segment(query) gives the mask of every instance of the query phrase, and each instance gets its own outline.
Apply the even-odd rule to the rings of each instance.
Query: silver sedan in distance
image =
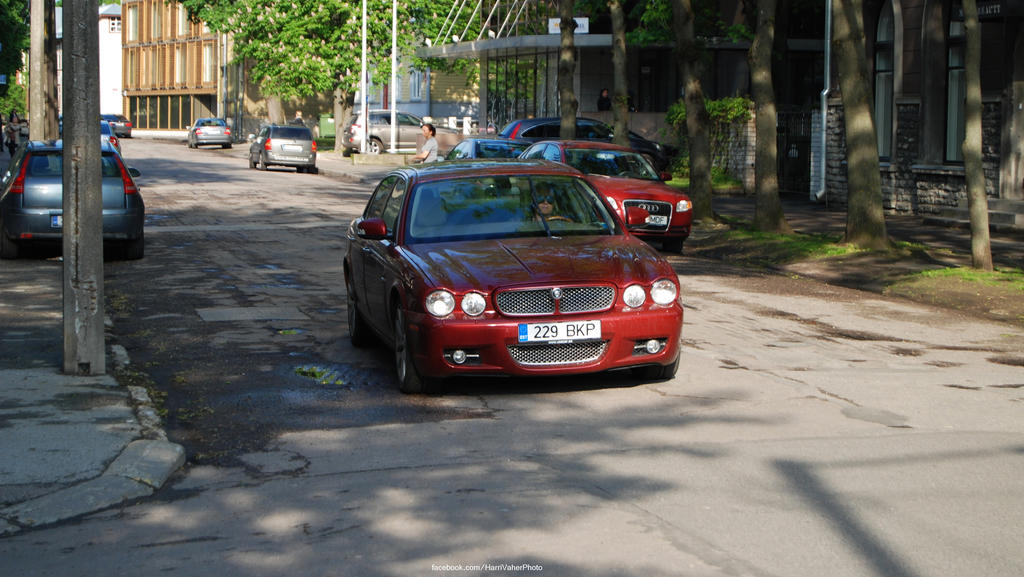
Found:
[[[187,140],[187,144],[189,148],[196,148],[202,145],[218,145],[225,149],[232,148],[232,132],[224,119],[218,118],[198,118],[189,129]]]

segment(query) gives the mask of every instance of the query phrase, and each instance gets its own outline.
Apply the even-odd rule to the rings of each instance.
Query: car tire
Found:
[[[124,242],[122,248],[123,260],[138,260],[143,258],[145,245],[144,234],[135,239],[129,240]]]
[[[319,174],[319,170],[317,166],[312,166],[307,168],[307,173],[312,174]]]
[[[672,238],[666,238],[663,242],[662,246],[664,251],[675,253],[682,253],[685,239],[678,237]]]
[[[382,141],[376,138],[370,138],[367,144],[367,148],[366,152],[369,154],[381,154],[383,150],[383,145]]]
[[[232,148],[232,144],[228,143],[229,144],[223,144],[222,147],[224,149],[230,149]]]
[[[346,286],[347,294],[348,319],[349,335],[351,343],[354,347],[361,348],[371,345],[373,341],[368,324],[358,309],[356,302],[353,296],[353,290],[350,286]]]
[[[257,166],[256,162],[255,162],[250,154],[248,157],[248,164],[250,169],[255,169]]]
[[[420,375],[415,366],[413,353],[408,338],[405,320],[405,316],[400,307],[397,307],[394,314],[394,335],[395,341],[394,346],[396,373],[398,378],[400,392],[407,394],[421,394],[429,392],[431,383]]]
[[[17,243],[9,238],[0,231],[0,258],[5,259],[17,259],[19,254],[19,247]]]
[[[262,154],[259,155],[257,165],[258,170],[265,171],[269,168]]]

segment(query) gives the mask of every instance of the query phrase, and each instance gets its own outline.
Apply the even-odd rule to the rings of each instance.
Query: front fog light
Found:
[[[467,358],[467,353],[463,350],[459,349],[451,352],[451,357],[452,361],[456,364],[463,364]]]
[[[646,298],[642,287],[638,285],[631,285],[623,292],[623,299],[626,305],[632,308],[640,307],[644,302]]]
[[[651,354],[654,354],[658,352],[662,349],[662,344],[660,340],[655,339],[651,339],[646,342],[645,347],[646,351]]]

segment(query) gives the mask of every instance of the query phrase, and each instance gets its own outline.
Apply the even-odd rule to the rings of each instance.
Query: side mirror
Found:
[[[359,221],[356,226],[357,233],[360,237],[373,240],[382,239],[387,237],[387,228],[385,222],[380,218],[372,218]]]
[[[663,171],[659,173],[659,175],[660,179],[665,182],[671,181],[673,179],[673,175],[669,172],[667,171]]]
[[[646,225],[648,219],[650,215],[648,211],[638,207],[630,206],[626,208],[626,223],[628,227],[638,227]]]
[[[255,139],[255,134],[249,133],[247,139],[250,143],[251,142]]]

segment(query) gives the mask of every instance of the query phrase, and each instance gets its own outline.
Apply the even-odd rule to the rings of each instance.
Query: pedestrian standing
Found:
[[[426,139],[420,152],[412,157],[412,161],[420,161],[425,163],[438,161],[438,145],[436,139],[436,129],[433,124],[427,123],[421,126],[422,133]]]

